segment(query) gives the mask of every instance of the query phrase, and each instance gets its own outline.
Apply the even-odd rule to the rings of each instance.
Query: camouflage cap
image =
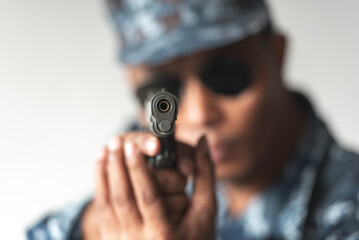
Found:
[[[172,59],[188,55],[198,51],[210,49],[226,45],[240,40],[250,35],[257,33],[265,27],[270,21],[268,10],[263,0],[108,0],[111,15],[119,36],[121,48],[120,55],[120,60],[124,63],[130,65],[146,64],[153,65],[157,65]]]

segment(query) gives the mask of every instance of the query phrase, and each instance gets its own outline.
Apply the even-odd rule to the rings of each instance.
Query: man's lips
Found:
[[[225,143],[215,143],[217,144],[210,145],[209,148],[210,154],[212,161],[216,163],[225,161],[229,156],[233,154],[233,145],[235,144]]]

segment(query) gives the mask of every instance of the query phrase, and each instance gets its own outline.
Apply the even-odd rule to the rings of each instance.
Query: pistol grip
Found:
[[[148,157],[147,160],[150,165],[151,166],[155,168],[175,168],[176,166],[176,162],[175,143],[174,136],[172,133],[170,136],[164,137],[159,137],[159,139],[161,143],[161,148],[160,153],[153,157]]]

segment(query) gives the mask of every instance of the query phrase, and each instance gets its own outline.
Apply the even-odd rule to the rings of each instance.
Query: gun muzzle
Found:
[[[174,138],[175,122],[177,118],[178,108],[178,101],[175,95],[169,92],[162,88],[162,91],[155,94],[153,96],[150,100],[149,113],[149,120],[150,118],[149,127],[150,131],[160,139],[161,143],[161,151],[157,156],[148,158],[149,164],[155,167],[160,167],[171,168],[175,167],[175,142]]]

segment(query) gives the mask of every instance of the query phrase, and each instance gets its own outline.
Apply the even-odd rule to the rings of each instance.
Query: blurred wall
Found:
[[[107,19],[101,0],[0,0],[0,209],[0,222],[2,239],[24,239],[24,229],[48,211],[58,208],[69,202],[79,200],[90,193],[93,185],[93,174],[94,156],[110,135],[126,125],[135,115],[135,107],[120,67],[116,62],[116,39]],[[288,51],[285,75],[290,86],[301,89],[309,94],[320,112],[341,142],[353,148],[359,148],[359,93],[359,83],[357,79],[359,74],[359,36],[357,24],[359,23],[359,2],[355,0],[340,1],[336,0],[301,1],[269,0],[275,20],[282,31],[288,35]]]

